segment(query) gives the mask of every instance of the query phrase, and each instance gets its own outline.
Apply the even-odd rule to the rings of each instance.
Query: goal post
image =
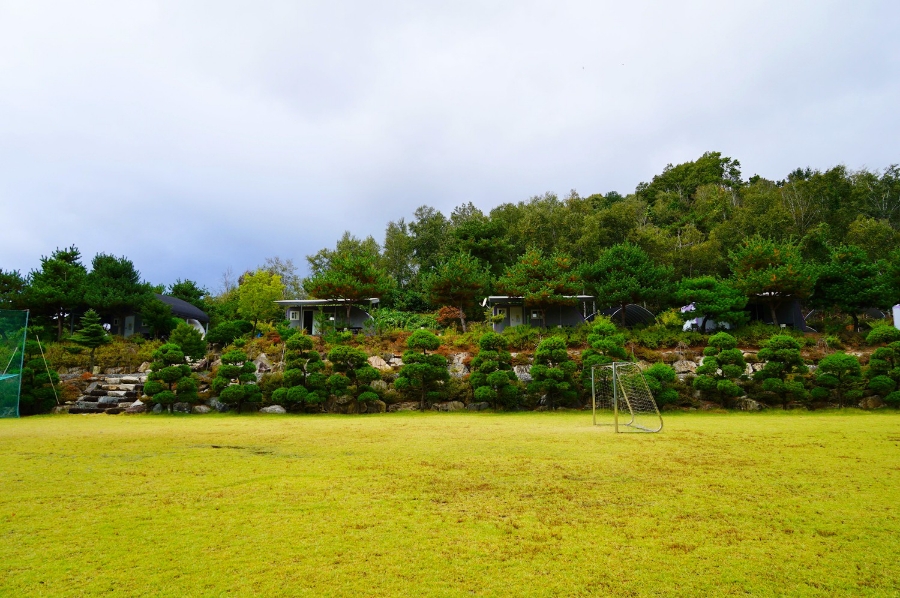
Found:
[[[591,367],[592,404],[593,425],[612,425],[617,434],[623,426],[627,431],[644,432],[659,432],[663,426],[661,414],[640,368],[637,364],[629,362],[615,362],[608,364],[599,365]]]

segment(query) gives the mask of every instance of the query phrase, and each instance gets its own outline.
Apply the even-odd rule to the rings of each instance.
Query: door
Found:
[[[303,327],[307,334],[313,334],[313,330],[314,314],[312,310],[308,309],[302,312],[303,322]]]
[[[523,306],[510,306],[509,309],[510,326],[517,326],[523,323]]]

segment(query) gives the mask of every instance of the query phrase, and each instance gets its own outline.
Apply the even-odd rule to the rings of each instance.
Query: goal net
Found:
[[[592,386],[593,416],[595,425],[614,425],[616,433],[622,428],[629,431],[650,432],[658,432],[662,429],[663,423],[659,410],[641,370],[637,364],[626,362],[616,362],[592,367]]]
[[[0,418],[18,417],[26,332],[28,312],[16,310],[0,310]]]

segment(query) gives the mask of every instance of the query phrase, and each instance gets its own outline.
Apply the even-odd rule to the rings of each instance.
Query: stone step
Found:
[[[124,391],[131,391],[135,390],[136,384],[105,384],[100,386],[100,390],[113,391],[117,391],[121,390]]]
[[[98,414],[103,413],[106,411],[103,409],[71,407],[68,412],[70,414]]]

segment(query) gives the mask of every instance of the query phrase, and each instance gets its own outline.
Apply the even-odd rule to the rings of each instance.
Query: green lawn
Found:
[[[453,414],[392,414],[380,416],[49,416],[0,421],[0,596],[98,595],[155,596],[479,596],[900,595],[900,413],[847,413],[679,414],[668,416],[662,434],[616,434],[590,425],[591,413]]]

